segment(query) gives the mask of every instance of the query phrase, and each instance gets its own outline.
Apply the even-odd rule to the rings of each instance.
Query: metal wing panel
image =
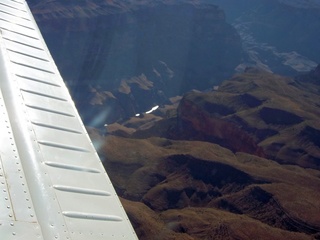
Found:
[[[21,55],[25,55],[27,57],[33,57],[33,58],[46,61],[47,55],[45,51],[40,49],[32,48],[29,46],[25,46],[27,45],[19,43],[16,41],[12,41],[8,40],[10,41],[6,41],[6,47],[8,50]]]
[[[2,38],[0,44],[0,85],[3,98],[2,110],[8,117],[7,122],[10,129],[12,144],[16,149],[17,161],[9,154],[10,148],[1,146],[0,179],[3,191],[9,191],[7,198],[0,201],[8,201],[7,210],[1,208],[4,214],[0,214],[0,236],[12,236],[7,239],[17,239],[19,235],[13,235],[13,230],[9,232],[7,223],[10,219],[16,227],[16,232],[22,232],[29,223],[31,234],[37,236],[25,239],[99,239],[137,239],[133,229],[82,123],[72,100],[35,23],[24,0],[1,0],[0,7],[0,26]],[[22,214],[20,218],[15,218],[15,210],[18,210],[17,199],[26,201],[26,208],[20,208]],[[13,190],[16,183],[21,184],[17,191]],[[10,136],[1,137],[2,141]],[[25,226],[18,220],[23,219]],[[1,131],[6,131],[4,124]],[[26,181],[23,186],[21,179]],[[6,174],[6,179],[1,175]]]
[[[40,40],[38,39],[31,38],[27,36],[25,36],[19,33],[17,33],[3,29],[2,32],[2,38],[10,41],[13,42],[17,43],[23,47],[23,46],[27,46],[31,48],[40,50],[45,51]],[[6,43],[10,46],[10,42]],[[1,10],[0,13],[1,15]],[[1,4],[0,6],[1,8]]]
[[[23,222],[1,221],[1,239],[8,240],[26,239],[35,240],[43,240],[41,230],[39,225],[35,223]]]
[[[0,147],[1,145],[0,154],[0,184],[2,197],[0,198],[2,201],[0,208],[0,214],[4,220],[13,220],[34,222],[36,221],[34,209],[22,166],[21,161],[12,130],[9,118],[7,114],[3,97],[0,91]]]

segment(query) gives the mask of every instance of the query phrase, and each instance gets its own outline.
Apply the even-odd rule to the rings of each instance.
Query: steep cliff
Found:
[[[144,74],[153,84],[154,99],[148,107],[135,96],[137,107],[136,112],[142,112],[147,110],[157,103],[162,104],[157,99],[176,95],[194,88],[202,90],[220,82],[232,73],[241,60],[242,51],[240,37],[232,26],[226,23],[224,12],[215,5],[186,0],[175,1],[72,1],[55,1],[43,1],[37,4],[31,4],[33,12],[56,62],[65,80],[70,87],[73,96],[80,110],[94,107],[87,104],[90,96],[88,86],[105,91],[116,91],[124,79],[130,79]]]

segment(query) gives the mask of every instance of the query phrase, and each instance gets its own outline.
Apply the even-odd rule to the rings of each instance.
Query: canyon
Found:
[[[27,0],[45,40],[70,91],[94,145],[130,219],[139,239],[195,239],[320,239],[320,120],[320,96],[319,35],[317,31],[319,22],[319,1],[313,0],[301,6],[301,1],[269,0],[143,0],[137,1],[125,0]]]

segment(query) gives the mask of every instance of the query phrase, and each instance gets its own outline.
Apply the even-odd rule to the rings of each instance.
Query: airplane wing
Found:
[[[116,193],[90,140],[75,106],[44,41],[28,6],[25,0],[0,0],[0,160],[0,239],[8,240],[15,239],[73,240],[126,239],[138,239]]]

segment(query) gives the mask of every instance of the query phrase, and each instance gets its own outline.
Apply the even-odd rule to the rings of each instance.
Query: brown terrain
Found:
[[[209,92],[191,91],[182,97],[172,98],[172,104],[162,106],[152,113],[130,118],[107,126],[107,132],[103,134],[100,130],[90,128],[89,132],[97,147],[106,169],[119,195],[137,233],[139,239],[302,239],[320,239],[320,105],[320,77],[318,68],[309,74],[293,79],[249,68],[243,73],[223,82],[220,86]]]

